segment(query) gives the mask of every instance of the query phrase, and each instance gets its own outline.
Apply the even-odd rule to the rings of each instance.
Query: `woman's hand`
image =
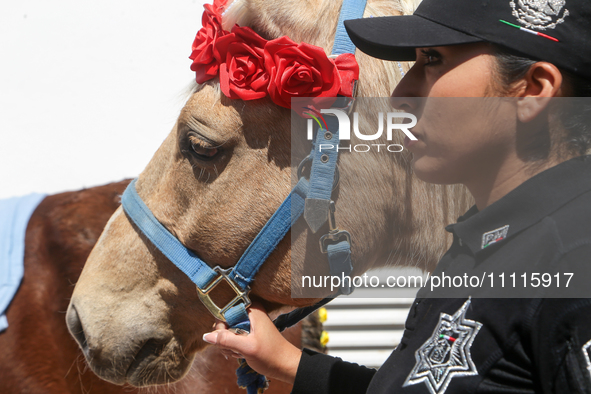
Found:
[[[217,322],[214,331],[203,336],[204,341],[212,344],[219,348],[224,355],[239,358],[244,358],[254,370],[270,378],[274,378],[290,384],[294,382],[301,355],[301,351],[285,339],[277,329],[262,306],[253,304],[248,311],[251,324],[251,332],[247,335],[237,335],[227,329],[227,325],[222,322]]]

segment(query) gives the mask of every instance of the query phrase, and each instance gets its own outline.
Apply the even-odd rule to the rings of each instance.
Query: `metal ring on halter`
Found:
[[[313,161],[311,155],[308,155],[307,157],[302,160],[298,166],[297,173],[297,178],[300,179],[304,177],[303,172],[305,166],[309,161]],[[338,184],[338,183],[340,179],[340,174],[338,166],[335,166],[335,173],[333,181],[332,189],[334,190]]]
[[[303,171],[304,167],[307,162],[312,160],[312,159],[311,155],[309,155],[306,157],[299,163],[297,171],[297,178],[300,179],[303,177]]]
[[[334,190],[338,184],[340,179],[340,174],[338,166],[339,165],[335,166],[335,174],[334,176],[332,190]]]

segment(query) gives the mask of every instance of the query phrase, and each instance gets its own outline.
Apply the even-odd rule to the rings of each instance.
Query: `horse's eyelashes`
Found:
[[[183,153],[191,153],[192,156],[198,159],[206,161],[211,160],[219,154],[220,150],[218,147],[212,145],[208,142],[202,140],[198,138],[194,135],[189,135],[188,138],[189,145],[191,149],[182,149]]]
[[[197,155],[209,158],[213,158],[218,153],[218,149],[217,148],[209,147],[204,146],[197,142],[191,141],[191,145],[192,149]]]

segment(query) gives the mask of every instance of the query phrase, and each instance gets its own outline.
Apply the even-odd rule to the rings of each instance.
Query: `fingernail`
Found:
[[[216,332],[211,332],[203,335],[203,340],[208,343],[213,344],[215,344],[217,339],[218,333]]]

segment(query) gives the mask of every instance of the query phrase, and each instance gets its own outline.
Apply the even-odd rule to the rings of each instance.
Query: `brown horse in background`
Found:
[[[72,292],[88,256],[109,218],[120,205],[120,195],[130,181],[123,181],[93,188],[48,196],[39,205],[30,219],[26,234],[25,269],[23,282],[7,311],[9,326],[6,331],[0,334],[0,394],[36,393],[40,394],[137,393],[244,393],[236,386],[235,370],[237,365],[235,360],[227,360],[215,349],[209,349],[198,356],[184,381],[169,385],[139,389],[129,386],[118,386],[98,378],[87,366],[81,351],[69,333],[65,321],[65,314]],[[302,344],[302,329],[298,326],[286,331],[286,337],[298,347]],[[289,385],[276,382],[268,393],[289,393],[291,389]],[[303,339],[308,347],[320,347],[316,333],[316,339],[309,335]]]

